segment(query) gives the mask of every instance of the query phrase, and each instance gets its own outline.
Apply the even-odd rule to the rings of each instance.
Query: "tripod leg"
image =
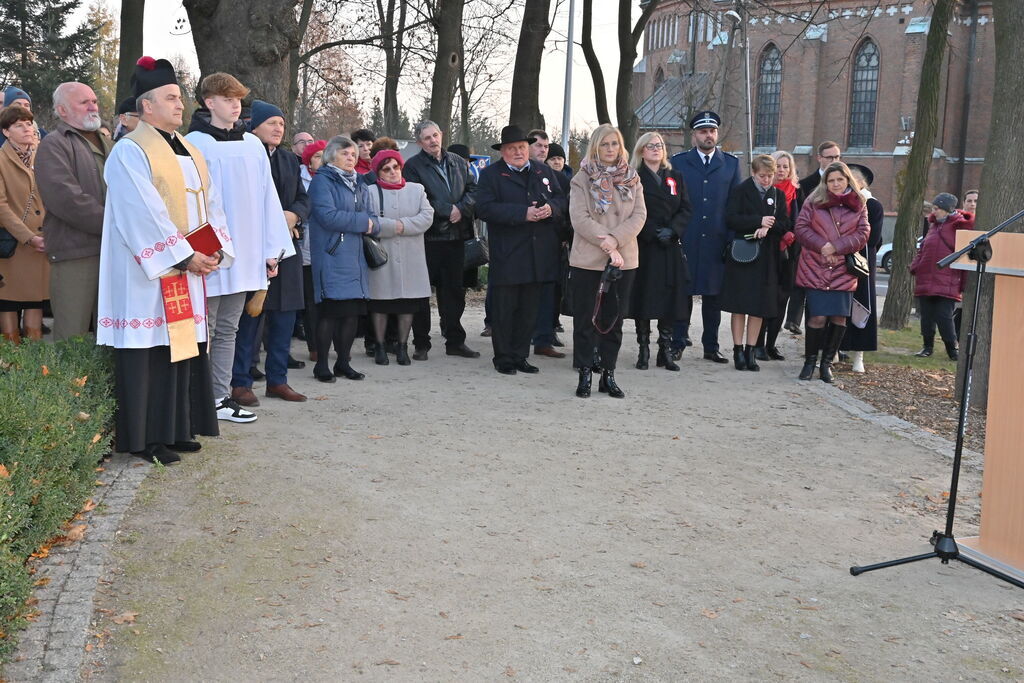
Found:
[[[931,552],[889,561],[882,562],[866,566],[855,566],[850,568],[850,572],[854,577],[866,572],[915,562],[938,557],[937,553],[933,551]]]
[[[1024,582],[1014,577],[1008,575],[998,570],[980,563],[969,557],[959,554],[955,559],[1004,581],[1020,588],[1024,588]]]

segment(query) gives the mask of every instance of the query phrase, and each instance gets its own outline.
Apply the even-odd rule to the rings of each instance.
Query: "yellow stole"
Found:
[[[187,194],[195,194],[186,188],[184,177],[176,155],[161,134],[147,122],[140,121],[135,130],[125,136],[137,144],[144,152],[150,167],[152,183],[164,202],[171,220],[183,236],[191,232],[188,223]],[[171,361],[176,362],[198,356],[198,345],[195,333],[195,311],[190,295],[186,273],[161,277],[161,286],[165,317],[169,336]],[[177,138],[189,153],[199,175],[204,198],[210,186],[208,169],[201,152],[175,132]],[[200,217],[206,218],[205,209]],[[205,313],[205,300],[201,309]]]

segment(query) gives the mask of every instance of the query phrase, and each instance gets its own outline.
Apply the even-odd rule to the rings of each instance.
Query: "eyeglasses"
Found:
[[[839,161],[841,159],[841,155],[831,155],[829,156],[822,156],[821,158],[831,162]]]
[[[659,142],[649,143],[645,144],[645,149],[652,151],[658,151],[664,149],[664,144]]]

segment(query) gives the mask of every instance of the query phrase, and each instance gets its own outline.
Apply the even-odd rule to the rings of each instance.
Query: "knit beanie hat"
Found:
[[[550,143],[547,158],[549,159],[557,157],[560,157],[566,160],[568,159],[565,152],[561,145],[557,143]]]
[[[946,212],[951,213],[956,210],[959,202],[957,197],[952,194],[943,192],[937,195],[932,202],[933,206]]]
[[[20,99],[26,99],[31,105],[32,101],[29,95],[23,90],[14,86],[8,86],[4,91],[3,107],[10,106],[13,101]]]
[[[261,100],[253,100],[251,107],[251,118],[249,124],[249,131],[254,130],[268,119],[276,116],[284,119],[284,114],[281,109],[274,105]]]

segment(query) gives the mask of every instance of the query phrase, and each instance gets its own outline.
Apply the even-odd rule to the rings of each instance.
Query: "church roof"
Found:
[[[655,90],[635,111],[641,129],[681,129],[686,127],[689,115],[704,105],[710,94],[710,78],[708,73],[694,73],[686,76],[667,78]]]

